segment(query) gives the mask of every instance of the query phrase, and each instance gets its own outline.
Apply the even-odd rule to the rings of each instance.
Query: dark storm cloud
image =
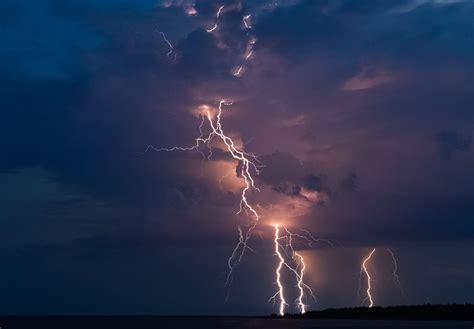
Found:
[[[342,188],[348,191],[353,191],[357,189],[357,184],[358,186],[357,179],[357,174],[355,173],[350,173],[342,179],[341,184]]]
[[[29,254],[74,256],[84,261],[125,254],[135,259],[161,248],[225,246],[222,269],[236,233],[239,190],[226,185],[224,173],[211,166],[230,159],[222,150],[214,149],[214,161],[202,161],[200,153],[143,153],[147,146],[190,145],[198,134],[199,119],[189,112],[200,104],[215,105],[220,97],[234,98],[234,106],[225,109],[223,120],[226,130],[241,139],[248,150],[258,155],[264,166],[257,182],[263,193],[252,192],[250,199],[264,209],[275,201],[288,202],[292,211],[301,203],[305,210],[295,215],[307,229],[349,245],[384,245],[402,242],[473,239],[474,235],[474,160],[472,152],[472,129],[474,121],[473,3],[468,1],[290,1],[277,9],[262,1],[244,4],[241,9],[229,0],[215,34],[204,31],[214,23],[218,1],[196,1],[197,16],[188,16],[179,0],[169,7],[154,1],[51,1],[36,8],[46,11],[33,21],[42,23],[42,36],[35,42],[35,34],[23,34],[15,26],[26,19],[20,5],[0,5],[0,27],[9,28],[10,40],[20,39],[36,46],[17,53],[18,43],[4,43],[0,48],[0,57],[8,59],[0,70],[0,173],[11,178],[33,168],[42,168],[52,176],[41,188],[72,190],[76,193],[62,198],[42,199],[48,210],[34,216],[35,222],[28,236],[10,243],[25,244]],[[231,76],[232,67],[241,64],[249,37],[241,28],[242,13],[252,13],[256,42],[254,55],[241,79]],[[157,31],[164,31],[175,48],[176,56],[167,56],[168,46]],[[9,215],[5,228],[29,226]],[[186,256],[204,269],[209,265],[194,254]],[[239,164],[227,162],[232,178]],[[173,258],[180,254],[177,250],[159,256]],[[15,184],[27,191],[28,183]],[[158,264],[164,268],[175,260]],[[146,271],[147,263],[136,267]],[[112,268],[122,268],[119,260]],[[189,273],[181,263],[181,273]]]
[[[265,69],[284,72],[285,84],[279,85],[278,78],[265,80],[270,91],[262,97],[271,98],[274,104],[285,104],[297,118],[299,113],[306,117],[305,124],[296,127],[301,131],[299,142],[312,149],[301,157],[313,169],[306,172],[323,173],[332,184],[333,198],[326,208],[314,210],[314,218],[328,218],[328,229],[347,237],[367,241],[375,237],[390,240],[400,238],[397,229],[410,239],[467,238],[472,238],[472,209],[458,204],[453,200],[471,200],[473,194],[469,187],[474,181],[470,137],[474,120],[472,108],[473,98],[472,31],[474,27],[469,17],[474,13],[474,8],[471,2],[385,2],[376,5],[372,2],[358,1],[329,2],[323,1],[303,1],[292,7],[277,10],[256,26],[260,50],[272,55],[267,62],[260,62]],[[435,152],[445,157],[455,153],[460,156],[455,163],[441,163],[432,157]],[[439,134],[456,126],[462,134],[452,132]],[[352,190],[352,194],[340,194],[340,190]],[[462,235],[457,227],[469,227]],[[432,135],[438,136],[433,149]],[[282,182],[288,174],[281,172]],[[289,171],[302,169],[291,166]],[[293,143],[299,154],[298,143]]]
[[[436,136],[436,140],[438,148],[439,156],[445,159],[450,159],[453,153],[458,152],[464,152],[469,151],[472,143],[472,137],[466,137],[462,136],[459,132],[453,131],[441,131]]]
[[[0,4],[0,26],[4,28],[5,27],[9,25],[13,24],[19,20],[24,16],[24,8],[20,5],[16,3],[13,1],[5,1]]]
[[[465,2],[446,5],[428,3],[410,8],[410,2],[384,2],[376,5],[367,1],[304,1],[263,13],[255,23],[255,32],[258,37],[256,63],[248,77],[236,82],[229,73],[246,46],[246,36],[240,28],[241,12],[236,8],[223,13],[220,28],[216,36],[205,32],[206,23],[213,23],[217,2],[197,2],[198,17],[188,17],[180,7],[97,4],[86,1],[63,2],[51,1],[49,8],[55,16],[67,18],[94,31],[103,41],[93,49],[80,49],[61,66],[73,68],[75,73],[62,79],[36,79],[5,69],[2,101],[4,156],[0,166],[5,170],[40,165],[57,174],[57,179],[63,183],[76,184],[88,193],[133,204],[188,206],[206,201],[203,195],[217,194],[203,179],[182,175],[182,161],[200,162],[199,154],[142,154],[147,145],[187,145],[197,134],[197,119],[187,113],[194,106],[223,94],[237,94],[245,105],[240,117],[225,122],[232,128],[249,136],[258,132],[259,123],[266,122],[291,136],[278,138],[275,130],[266,132],[277,136],[272,142],[287,151],[261,157],[265,167],[261,176],[263,182],[286,195],[298,195],[302,188],[329,193],[334,196],[331,207],[347,213],[345,197],[338,194],[338,190],[349,190],[366,195],[358,201],[365,205],[378,187],[375,171],[388,169],[395,155],[399,154],[397,162],[411,161],[422,164],[429,156],[415,150],[430,145],[419,138],[431,131],[443,131],[445,122],[466,132],[473,117],[469,104],[473,103],[470,51],[473,5]],[[469,138],[449,134],[437,137],[437,147],[442,157],[464,150],[464,161],[469,161]],[[407,201],[425,191],[394,181],[386,180],[382,193],[387,193],[387,199],[377,205],[386,216],[391,218],[390,193],[394,190],[404,191]],[[165,56],[168,50],[157,29],[170,30],[178,60]],[[311,148],[302,155],[292,156],[290,147],[301,143]],[[263,138],[255,138],[256,147],[262,155],[270,144]],[[465,198],[470,196],[467,185],[472,179],[472,171],[465,169],[466,187],[461,189]],[[285,62],[283,72],[268,79],[268,71],[277,71],[283,57]],[[428,172],[436,177],[439,164],[432,163]],[[400,138],[401,130],[416,143],[410,144]],[[426,185],[430,177],[418,177],[412,181]],[[414,214],[427,205],[412,204]],[[352,218],[363,228],[366,219]],[[461,62],[466,73],[456,71]],[[222,205],[230,204],[226,197],[221,197]],[[318,157],[320,153],[327,157],[328,164]],[[448,113],[454,105],[457,116]],[[303,124],[299,123],[298,115],[304,115]],[[181,25],[178,34],[171,29]],[[403,173],[391,170],[394,177]],[[380,151],[379,160],[373,155]]]
[[[415,1],[383,1],[376,4],[372,1],[304,1],[290,8],[281,8],[258,25],[258,33],[265,36],[264,42],[280,50],[288,56],[312,56],[314,49],[339,57],[349,55],[356,56],[366,53],[375,56],[403,56],[399,60],[416,60],[427,57],[428,61],[452,58],[457,55],[466,60],[472,51],[472,39],[469,32],[473,27],[473,21],[468,19],[474,10],[474,5],[468,1],[440,4],[429,1],[408,11],[401,12],[399,9]]]
[[[275,191],[291,197],[305,197],[302,193],[303,188],[312,191],[323,192],[329,195],[329,189],[326,177],[325,177],[311,173],[312,169],[305,164],[301,162],[291,154],[286,152],[275,152],[275,153],[261,157],[261,161],[266,165],[259,177],[266,183],[270,184]]]

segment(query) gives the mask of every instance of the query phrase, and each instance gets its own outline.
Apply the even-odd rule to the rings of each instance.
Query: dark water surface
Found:
[[[294,329],[306,329],[369,328],[378,329],[401,328],[407,329],[414,328],[455,329],[474,329],[474,322],[456,321],[426,321],[374,320],[341,320],[297,319],[281,319],[238,317],[165,317],[143,316],[93,316],[80,316],[48,317],[36,316],[32,317],[0,317],[0,329],[40,329],[44,328],[53,329],[59,328],[63,329],[91,329],[98,328],[102,329],[113,328],[148,329],[206,329],[219,328],[242,329]]]

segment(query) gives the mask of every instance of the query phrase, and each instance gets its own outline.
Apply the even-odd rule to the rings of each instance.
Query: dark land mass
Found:
[[[438,305],[379,307],[368,308],[364,307],[356,308],[330,309],[319,311],[311,311],[304,314],[288,314],[282,317],[276,315],[263,317],[211,316],[154,316],[146,315],[124,316],[89,316],[85,315],[75,316],[0,316],[0,329],[7,329],[107,329],[201,329],[221,328],[236,329],[247,328],[260,329],[286,329],[303,328],[334,329],[350,328],[365,329],[392,329],[401,327],[405,329],[457,329],[474,328],[474,305]]]
[[[304,314],[286,314],[284,318],[313,319],[367,319],[392,320],[474,320],[474,304],[468,304],[434,305],[426,304],[427,305],[404,306],[376,307],[369,308],[367,307],[347,308],[333,309],[327,309],[319,311],[309,311]],[[271,317],[278,317],[276,314]]]

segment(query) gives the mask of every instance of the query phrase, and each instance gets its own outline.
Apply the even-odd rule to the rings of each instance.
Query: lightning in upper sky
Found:
[[[212,107],[208,105],[201,106],[201,123],[199,127],[200,135],[195,139],[195,143],[191,146],[183,147],[176,146],[169,148],[157,148],[151,145],[148,146],[145,152],[150,150],[159,151],[190,151],[194,150],[198,151],[201,145],[207,145],[210,151],[209,158],[212,155],[210,146],[213,139],[218,138],[225,146],[228,152],[239,164],[238,173],[244,181],[244,188],[242,189],[238,213],[239,214],[243,211],[252,215],[254,222],[247,230],[245,234],[242,232],[242,228],[238,226],[239,236],[239,240],[232,253],[228,261],[229,272],[226,281],[226,286],[229,286],[232,281],[232,276],[234,268],[240,263],[246,250],[251,248],[247,244],[256,225],[260,217],[257,211],[248,201],[248,193],[250,189],[259,190],[255,185],[255,181],[252,175],[252,172],[259,174],[261,165],[256,156],[243,150],[238,148],[232,138],[225,134],[222,123],[222,116],[223,106],[231,106],[233,101],[224,100],[220,100],[218,104],[217,114],[213,114]],[[203,127],[206,119],[209,125],[210,131],[208,135],[204,137]]]
[[[251,29],[252,27],[251,22],[250,24],[251,14],[247,14],[249,15],[244,15],[242,19],[244,26],[247,29]]]
[[[176,53],[174,48],[172,44],[169,40],[164,32],[160,31],[158,31],[161,35],[163,39],[163,40],[167,45],[169,48],[169,52],[168,50],[167,55],[168,57],[174,54],[174,60],[178,59],[177,58],[177,53]]]
[[[168,46],[169,48],[169,52],[168,50],[167,56],[169,56],[173,54],[174,50],[174,48],[170,41],[168,40],[164,32],[159,31],[160,35],[161,34],[164,41]]]
[[[211,159],[213,155],[212,147],[218,144],[236,163],[234,173],[243,183],[239,198],[239,207],[235,214],[245,214],[251,219],[250,223],[242,224],[237,226],[238,240],[227,261],[228,272],[225,283],[229,293],[235,269],[241,262],[246,251],[254,251],[249,244],[253,232],[259,223],[262,216],[259,212],[263,209],[259,206],[255,206],[251,201],[251,191],[260,191],[256,183],[255,176],[259,174],[263,166],[255,155],[246,151],[244,145],[239,145],[224,128],[223,119],[225,111],[233,105],[233,101],[226,98],[221,98],[212,102],[198,106],[196,113],[200,116],[199,134],[191,145],[187,146],[157,147],[149,145],[145,152],[152,150],[160,152],[187,151],[198,151],[204,159]],[[316,238],[307,230],[299,229],[298,233],[293,232],[281,223],[272,224],[274,230],[273,235],[274,253],[278,261],[275,271],[275,283],[278,290],[268,299],[276,304],[278,300],[278,314],[284,316],[286,308],[292,303],[287,299],[291,292],[282,280],[288,275],[294,279],[297,296],[293,304],[300,313],[306,313],[310,301],[317,302],[313,290],[305,281],[305,272],[307,268],[303,255],[295,250],[294,243],[303,243],[313,248],[315,242],[326,242],[331,245],[330,241]],[[250,33],[253,29],[250,13],[242,16],[242,26],[248,38],[245,50],[241,56],[241,63],[231,73],[237,77],[242,76],[248,63],[254,57],[256,38]],[[372,279],[368,265],[376,251],[375,247],[363,260],[360,271],[360,276],[365,275],[367,284],[366,293],[370,308],[375,304],[372,294]],[[216,13],[214,26],[205,31],[211,33],[218,29],[219,19],[225,7],[221,4]],[[176,55],[174,48],[164,32],[159,31],[169,48],[167,56]],[[394,264],[394,275],[399,283],[397,272],[398,265],[394,254],[388,249],[392,256]],[[219,185],[230,173],[219,179]],[[207,148],[208,152],[206,157],[203,147]]]
[[[223,143],[227,149],[230,155],[242,165],[239,173],[244,180],[245,186],[241,194],[241,198],[239,210],[237,214],[241,213],[243,210],[248,211],[253,215],[255,220],[258,221],[259,216],[255,208],[251,206],[247,199],[247,193],[251,188],[258,190],[255,184],[255,181],[251,173],[252,169],[256,174],[260,173],[259,167],[261,166],[255,155],[246,152],[237,148],[233,139],[228,136],[224,133],[221,120],[222,116],[223,106],[231,106],[233,101],[220,100],[218,106],[217,115],[213,116],[211,112],[212,107],[207,105],[202,106],[205,112],[204,114],[201,114],[201,124],[199,128],[201,134],[195,140],[195,144],[187,147],[180,147],[176,146],[169,148],[157,148],[151,145],[147,147],[146,152],[150,150],[161,151],[186,151],[199,150],[199,147],[203,144],[210,146],[211,141],[215,138],[219,138]],[[205,137],[202,129],[205,121],[207,118],[211,132]]]
[[[248,38],[248,40],[244,56],[243,63],[233,70],[232,74],[237,77],[239,77],[242,75],[244,68],[246,64],[252,57],[254,50],[253,51],[254,46],[256,43],[256,38],[248,33],[247,32]],[[244,24],[245,29],[249,30],[253,29],[249,22],[251,16],[250,14],[248,15],[244,15],[242,19]]]
[[[258,175],[262,165],[254,154],[246,152],[243,146],[239,148],[234,141],[224,130],[222,119],[224,108],[232,105],[233,101],[225,99],[219,99],[217,108],[208,104],[204,104],[198,107],[198,113],[201,119],[199,127],[199,136],[195,138],[194,144],[188,146],[156,147],[150,144],[146,149],[145,153],[150,150],[170,152],[175,151],[198,151],[206,159],[205,155],[201,150],[201,146],[207,146],[208,150],[207,160],[212,158],[212,143],[220,142],[229,155],[237,162],[236,171],[237,177],[241,178],[244,184],[240,196],[239,208],[236,214],[245,213],[253,219],[252,223],[246,226],[244,231],[242,224],[237,227],[239,238],[227,262],[228,270],[225,286],[230,287],[233,277],[234,270],[241,262],[246,250],[254,251],[248,244],[253,232],[261,217],[256,208],[248,200],[250,190],[258,191],[253,174]],[[269,299],[275,302],[278,296],[280,302],[279,314],[284,315],[285,307],[289,305],[285,299],[284,290],[284,285],[282,281],[282,272],[286,270],[295,277],[298,294],[295,304],[300,313],[305,313],[307,308],[306,301],[306,291],[315,302],[315,299],[312,288],[303,281],[306,267],[303,256],[293,248],[293,239],[300,239],[311,246],[313,242],[320,242],[307,231],[302,230],[302,234],[293,233],[283,226],[275,223],[274,243],[275,253],[278,257],[279,262],[275,272],[278,291]],[[239,77],[243,72],[245,64],[251,59],[254,52],[253,48],[256,42],[256,38],[247,32],[248,40],[242,63],[232,74]],[[218,9],[214,26],[206,31],[210,33],[218,28],[219,18],[224,8],[223,4]],[[242,17],[244,29],[251,30],[252,26],[250,20],[252,15],[248,14]],[[164,33],[160,33],[170,49],[167,55],[173,54],[174,48]],[[208,126],[209,132],[204,134],[204,126]]]
[[[205,30],[209,33],[213,32],[214,31],[218,28],[218,24],[219,18],[225,6],[223,5],[221,5],[218,9],[218,10],[216,14],[216,18],[214,26],[212,28]]]
[[[259,174],[261,165],[256,156],[237,147],[233,139],[224,132],[222,121],[223,106],[232,106],[232,101],[220,100],[218,104],[217,114],[214,114],[213,108],[208,105],[201,106],[201,123],[199,126],[200,135],[196,138],[193,145],[183,147],[175,146],[168,148],[160,148],[150,145],[147,147],[146,152],[150,150],[171,152],[174,151],[189,151],[198,150],[203,145],[210,147],[211,141],[216,138],[222,142],[230,155],[241,165],[238,166],[239,174],[245,183],[241,193],[238,214],[243,211],[250,215],[254,220],[253,224],[249,226],[246,232],[244,233],[241,226],[238,226],[239,240],[232,252],[228,260],[228,267],[229,269],[226,281],[226,286],[230,285],[232,281],[232,275],[235,268],[241,261],[246,250],[252,250],[248,243],[254,229],[259,221],[260,217],[255,207],[251,205],[248,199],[248,193],[250,189],[259,190],[251,173]],[[275,251],[279,259],[279,265],[276,270],[277,284],[279,288],[277,292],[271,299],[275,300],[278,296],[280,300],[280,314],[283,315],[285,307],[288,305],[284,298],[283,285],[281,281],[281,274],[282,268],[286,268],[295,276],[299,293],[296,305],[301,313],[305,313],[307,305],[304,302],[306,290],[315,299],[312,288],[303,281],[306,266],[302,255],[295,251],[293,247],[293,238],[300,238],[307,242],[312,241],[316,241],[312,235],[307,236],[290,232],[287,228],[282,226],[284,234],[280,236],[280,226],[275,224]],[[207,119],[210,132],[206,135],[204,134],[203,127]],[[288,259],[286,261],[282,252],[283,250]],[[285,240],[285,245],[281,244],[281,240]]]

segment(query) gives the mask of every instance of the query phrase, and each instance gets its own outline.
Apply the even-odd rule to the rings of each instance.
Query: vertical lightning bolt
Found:
[[[404,295],[404,290],[402,285],[400,279],[398,272],[398,262],[394,252],[389,248],[386,248],[387,252],[390,254],[393,264],[393,270],[392,274],[396,281],[401,293],[403,297]]]
[[[303,301],[304,297],[304,286],[303,277],[306,266],[304,262],[304,260],[302,256],[296,252],[295,253],[295,257],[297,257],[299,261],[300,265],[299,275],[297,277],[297,286],[299,290],[299,294],[297,304],[299,308],[301,313],[304,314],[306,311],[306,306]]]
[[[400,281],[398,273],[398,263],[395,256],[394,252],[389,248],[386,248],[387,251],[391,256],[394,266],[393,271],[393,275],[398,284],[400,285]]]
[[[360,294],[362,276],[365,275],[367,288],[366,293],[367,297],[363,301],[369,300],[369,308],[373,306],[374,302],[373,297],[371,293],[372,286],[371,285],[372,279],[369,271],[366,265],[370,262],[373,255],[376,251],[376,248],[373,248],[369,254],[363,259],[361,266],[359,280],[359,292]],[[399,287],[402,294],[404,294],[403,290],[398,273],[398,263],[394,253],[390,248],[386,248],[387,252],[390,254],[393,265],[393,270],[392,274]]]
[[[304,282],[303,278],[306,267],[303,256],[293,249],[293,238],[300,238],[307,241],[311,239],[309,237],[290,232],[286,227],[282,226],[282,227],[286,234],[280,236],[280,225],[276,224],[274,225],[275,231],[274,241],[275,249],[275,254],[279,260],[279,264],[275,271],[276,281],[278,288],[277,292],[268,299],[274,303],[277,296],[280,299],[279,314],[284,315],[285,306],[288,306],[283,293],[283,286],[281,282],[281,273],[283,266],[287,269],[295,276],[299,293],[298,297],[296,301],[296,305],[300,312],[304,315],[307,306],[304,302],[306,289],[309,293],[315,302],[316,300],[312,288]],[[280,250],[283,250],[289,259],[288,262],[280,251]],[[280,239],[285,239],[285,247],[280,243]]]
[[[219,7],[217,12],[216,15],[216,20],[214,26],[212,28],[205,30],[209,33],[213,32],[214,31],[218,28],[218,24],[219,18],[220,17],[221,13],[225,6],[223,5]]]
[[[372,279],[369,272],[367,267],[367,263],[370,262],[371,259],[377,248],[373,248],[371,252],[364,259],[361,266],[361,267],[360,271],[361,277],[363,272],[366,277],[367,287],[366,292],[367,296],[365,300],[364,301],[368,299],[369,301],[369,306],[367,307],[371,308],[374,304],[373,298],[371,292],[371,281]]]
[[[274,225],[275,230],[274,243],[275,249],[275,253],[278,257],[279,261],[278,265],[275,271],[276,277],[276,282],[278,286],[278,290],[269,300],[273,300],[274,303],[277,296],[278,296],[280,300],[279,313],[282,317],[284,315],[284,311],[285,305],[288,305],[284,297],[284,288],[281,282],[281,271],[285,263],[285,261],[280,252],[280,247],[279,238],[280,240],[279,231],[279,225]]]

